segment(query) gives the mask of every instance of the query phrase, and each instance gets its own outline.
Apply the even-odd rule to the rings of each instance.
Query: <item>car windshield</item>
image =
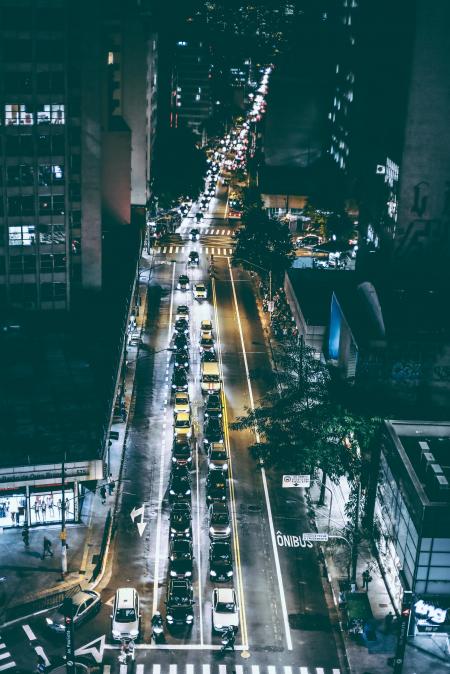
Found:
[[[215,524],[224,524],[222,525],[228,524],[229,519],[227,513],[213,513],[212,520]]]
[[[205,290],[205,286],[203,285],[197,284],[196,289],[197,291],[204,292]]]
[[[177,419],[176,426],[179,428],[188,428],[190,425],[190,420],[188,419]]]
[[[115,618],[116,622],[124,623],[129,622],[134,622],[136,619],[136,614],[134,608],[124,608],[120,609],[117,609]]]
[[[225,460],[227,457],[226,452],[223,450],[213,450],[211,454],[212,458],[216,460]]]
[[[219,602],[217,605],[217,612],[224,613],[234,613],[235,611],[235,606],[233,603],[229,603]]]

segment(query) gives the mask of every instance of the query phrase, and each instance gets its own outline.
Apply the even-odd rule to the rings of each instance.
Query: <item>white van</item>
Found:
[[[221,386],[219,366],[218,362],[201,362],[201,388],[203,392],[215,392],[219,391]]]
[[[115,641],[120,641],[124,639],[136,640],[139,636],[140,628],[140,607],[139,596],[137,592],[134,588],[119,588],[116,592],[111,619],[112,636]]]

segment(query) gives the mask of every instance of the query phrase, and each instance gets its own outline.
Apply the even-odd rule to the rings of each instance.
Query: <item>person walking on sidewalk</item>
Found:
[[[52,544],[50,540],[46,537],[44,537],[43,546],[43,552],[42,559],[43,559],[47,556],[53,557]]]
[[[105,504],[106,502],[106,488],[103,484],[100,489],[100,493],[102,500],[102,504]]]
[[[392,611],[388,611],[390,612],[385,616],[384,621],[384,629],[386,634],[389,634],[392,628],[394,617]]]
[[[363,585],[363,589],[368,590],[369,584],[372,580],[372,577],[369,570],[367,568],[362,574]]]

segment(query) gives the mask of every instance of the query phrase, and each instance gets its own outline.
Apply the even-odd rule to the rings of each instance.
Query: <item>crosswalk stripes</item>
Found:
[[[0,641],[0,672],[8,670],[16,667],[16,663],[12,660],[12,656],[6,648],[6,644]]]
[[[231,236],[233,230],[229,229],[225,229],[210,227],[208,226],[206,227],[199,226],[196,228],[200,230],[201,235],[206,235],[227,236]],[[186,234],[190,231],[191,227],[181,227],[180,230],[180,234]]]
[[[311,667],[303,666],[276,666],[270,665],[266,666],[254,665],[245,666],[241,664],[230,666],[223,664],[216,665],[206,664],[199,665],[190,664],[182,665],[172,664],[168,666],[155,663],[150,664],[136,664],[135,669],[135,674],[341,674],[341,670],[337,668]],[[117,671],[113,666],[104,664],[103,669],[103,674],[112,674]],[[127,674],[127,665],[120,664],[119,674]],[[14,666],[13,662],[10,666]]]
[[[229,256],[233,254],[233,248],[212,247],[208,246],[200,246],[200,253],[204,252],[206,254]],[[175,246],[171,245],[169,246],[155,246],[154,249],[156,254],[172,254],[183,253],[189,249],[185,246]]]

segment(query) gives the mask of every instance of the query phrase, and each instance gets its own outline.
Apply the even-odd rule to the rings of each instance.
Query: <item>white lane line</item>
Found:
[[[36,637],[33,632],[29,625],[25,624],[26,625],[22,625],[22,627],[25,633],[30,641],[36,640]]]
[[[210,665],[208,664],[203,664],[202,667],[202,674],[210,674]]]
[[[252,674],[259,674],[259,671],[260,669],[258,665],[252,665],[251,670],[252,670]]]
[[[162,250],[162,252],[163,254],[167,252],[167,246],[164,246]]]
[[[11,662],[10,662],[0,666],[0,671],[4,671],[9,669],[13,667],[16,667],[16,663],[13,661]]]
[[[0,654],[0,660],[3,660],[11,657],[10,653],[6,651],[5,652]]]
[[[205,253],[208,254],[208,247],[205,247]]]
[[[302,667],[298,668],[300,669],[300,674],[308,674],[308,668],[306,667]]]
[[[176,674],[177,670],[177,665],[173,664],[172,663],[169,667],[169,674]]]
[[[153,674],[160,674],[161,670],[161,665],[159,664],[153,664]]]
[[[177,245],[175,248],[175,251],[173,252],[178,253],[179,252],[179,248]]]
[[[336,668],[333,668],[332,670],[332,674],[340,674],[340,669]]]
[[[219,664],[219,674],[226,674],[226,665],[221,664],[220,666]]]
[[[290,630],[285,596],[277,545],[267,484],[265,469],[261,466],[261,473],[271,536],[274,557],[282,611],[287,646],[288,650],[293,650],[292,640]],[[235,285],[230,260],[228,260],[229,271],[237,319],[246,376],[251,410],[255,411],[255,406],[246,353],[241,320],[238,305]],[[261,442],[257,426],[255,424],[255,436],[257,443]]]
[[[128,672],[128,665],[126,664],[121,664],[120,667],[119,674],[127,674]]]
[[[169,252],[170,255],[173,251],[173,246],[170,246],[169,249],[168,253]]]
[[[110,674],[111,668],[111,667],[112,666],[104,664],[106,665],[103,665],[103,674]],[[138,667],[142,666],[143,665],[138,665]]]
[[[276,674],[276,667],[274,666],[268,666],[268,674]]]
[[[324,674],[324,669],[321,667],[317,667],[316,670],[316,674]]]
[[[2,643],[0,643],[0,650],[4,649],[5,647],[6,649],[6,644]]]
[[[227,230],[227,236],[230,236],[231,234],[231,230]]]
[[[159,476],[158,498],[157,521],[156,534],[155,557],[153,592],[153,596],[152,615],[154,615],[157,609],[158,603],[159,570],[160,556],[161,533],[162,515],[162,503],[164,491],[164,466],[165,452],[161,451],[160,455]],[[176,266],[173,262],[170,308],[169,313],[167,346],[170,346],[173,312],[174,293],[175,283],[175,276]]]
[[[202,646],[204,644],[203,625],[203,611],[202,588],[202,584],[201,580],[202,576],[201,561],[201,532],[200,521],[201,523],[200,514],[200,485],[199,456],[198,441],[196,444],[196,478],[197,504],[197,543],[198,565],[198,582],[199,604],[200,612],[199,610],[200,630],[200,642]]]
[[[236,665],[234,669],[236,674],[243,674],[243,666],[241,665]]]
[[[221,233],[223,235],[225,235],[225,230],[222,230]]]
[[[186,664],[186,674],[194,674],[194,665],[190,664]]]
[[[144,665],[142,664],[138,664],[136,667],[136,674],[144,674]],[[103,673],[105,674],[105,672]]]
[[[284,674],[292,674],[292,667],[290,666],[284,666]]]
[[[43,659],[47,668],[51,664],[46,655],[42,647],[40,646],[36,646],[34,649],[37,655],[41,656]]]
[[[231,255],[233,251],[233,249],[231,248],[228,249],[228,254]]]

